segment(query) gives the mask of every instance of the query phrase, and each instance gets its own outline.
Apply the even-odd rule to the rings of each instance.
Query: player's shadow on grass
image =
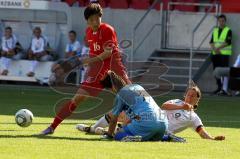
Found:
[[[67,137],[53,136],[49,136],[33,135],[0,135],[0,138],[14,138],[12,139],[19,138],[30,138],[45,139],[61,140],[71,140],[86,141],[101,141],[100,139],[92,138],[94,139],[88,138],[72,137]]]
[[[15,131],[19,131],[17,130],[12,130],[8,129],[10,130],[0,130],[0,132],[9,132],[12,131],[10,132]]]

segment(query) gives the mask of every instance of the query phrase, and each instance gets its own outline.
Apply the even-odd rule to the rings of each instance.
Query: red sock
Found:
[[[51,125],[52,128],[55,129],[56,129],[56,128],[61,122],[72,114],[72,113],[76,108],[77,107],[75,103],[71,101],[70,101],[66,103],[65,103],[56,116],[52,124]]]

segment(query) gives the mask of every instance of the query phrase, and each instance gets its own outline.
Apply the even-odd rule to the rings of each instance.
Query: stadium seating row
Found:
[[[99,0],[99,2],[103,8],[108,7],[115,9],[126,9],[130,8],[137,9],[148,9],[154,1],[155,0]],[[227,13],[239,13],[240,11],[239,1],[237,0],[221,0],[216,2],[220,2],[222,6],[222,12]],[[177,5],[170,8],[171,10],[188,11],[192,12],[196,12],[200,9],[196,6]],[[162,0],[163,4],[163,9],[166,10],[168,2],[175,2],[194,3],[201,3],[201,0]],[[86,6],[89,2],[89,0],[63,0],[71,6],[76,3],[78,3],[80,7],[82,7]],[[159,10],[160,9],[160,5],[159,3],[156,7],[155,5],[155,9]],[[214,3],[217,1],[215,0],[209,0],[208,3]]]
[[[150,5],[150,0],[130,0],[132,1],[128,0],[99,0],[99,2],[103,8],[108,7],[116,9],[126,9],[130,7],[134,8],[135,9],[147,9]],[[89,0],[65,0],[65,2],[69,4],[71,7],[74,3],[78,2],[80,7],[82,7],[86,6],[89,2]]]
[[[137,9],[148,9],[154,1],[155,0],[99,0],[99,2],[103,8],[108,7],[115,9],[126,9],[130,8]],[[198,8],[195,6],[189,6],[181,5],[177,5],[170,9],[184,11],[190,11],[194,12],[198,11]],[[198,0],[162,0],[164,9],[167,9],[167,6],[168,2],[172,2],[197,3],[200,1]],[[71,7],[74,3],[78,2],[79,6],[82,7],[86,6],[89,2],[89,0],[65,0],[65,2],[69,4]],[[160,4],[159,4],[155,6],[155,9],[159,10],[160,8]]]

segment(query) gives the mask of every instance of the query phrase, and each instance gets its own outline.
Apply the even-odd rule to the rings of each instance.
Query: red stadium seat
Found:
[[[111,8],[115,8],[118,9],[116,8],[123,9],[127,9],[129,6],[128,0],[110,0],[109,3],[109,7]]]
[[[107,0],[99,0],[99,4],[104,8],[108,7],[108,5],[109,1]]]
[[[71,6],[76,2],[78,1],[76,0],[65,0],[66,3],[70,6]]]
[[[150,5],[150,0],[131,0],[131,2],[130,7],[136,9],[148,9]]]
[[[216,12],[216,7],[214,7],[209,11],[213,13]],[[206,12],[212,7],[206,7],[205,9],[205,13]]]
[[[171,0],[163,0],[161,1],[163,5],[163,10],[167,10],[168,8],[168,2],[171,2]],[[161,6],[160,8],[160,3],[157,3],[155,7],[153,7],[157,10],[160,10]],[[150,4],[151,7],[152,4],[152,2],[153,4],[155,0],[149,0]]]
[[[86,1],[84,0],[77,0],[79,4],[80,7],[82,7],[86,6]]]
[[[170,0],[162,0],[163,6],[163,10],[167,10],[168,8],[168,3],[172,1]],[[160,5],[159,6],[160,8]]]
[[[191,12],[197,12],[198,10],[198,6],[190,5],[175,5],[174,8],[174,10],[184,11]],[[174,0],[174,2],[178,2],[189,3],[199,3],[199,0]]]
[[[227,13],[240,13],[240,9],[239,0],[221,0],[220,2],[222,6],[222,12]]]
[[[209,0],[211,4],[212,3],[219,3],[219,0]],[[216,7],[215,6],[211,8],[213,9],[210,10],[210,12],[215,13],[216,11]],[[205,12],[207,12],[211,7],[210,5],[209,7],[205,7]]]
[[[103,7],[104,8],[108,6],[108,1],[110,0],[98,0],[98,1],[102,8]],[[85,5],[88,5],[90,2],[90,0],[82,0],[85,1]]]

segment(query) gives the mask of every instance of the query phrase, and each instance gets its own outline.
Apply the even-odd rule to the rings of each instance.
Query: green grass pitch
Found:
[[[147,142],[139,143],[125,143],[110,141],[100,141],[98,135],[86,135],[74,129],[77,123],[94,123],[94,121],[72,120],[65,120],[56,131],[54,135],[43,138],[39,138],[32,135],[38,133],[47,127],[52,120],[54,115],[53,106],[56,101],[64,97],[63,95],[59,95],[47,88],[36,88],[21,86],[0,86],[0,159],[89,159],[176,159],[239,159],[240,153],[240,97],[226,97],[204,96],[200,103],[200,107],[197,111],[206,127],[208,132],[213,135],[218,135],[225,134],[226,140],[221,142],[217,141],[210,141],[201,139],[195,132],[190,129],[177,135],[187,138],[186,144],[176,143]],[[35,116],[34,122],[29,128],[22,128],[16,125],[14,119],[14,115],[20,108],[26,108],[32,111]],[[176,98],[180,98],[182,94],[171,93],[156,99],[159,104],[169,99]]]

